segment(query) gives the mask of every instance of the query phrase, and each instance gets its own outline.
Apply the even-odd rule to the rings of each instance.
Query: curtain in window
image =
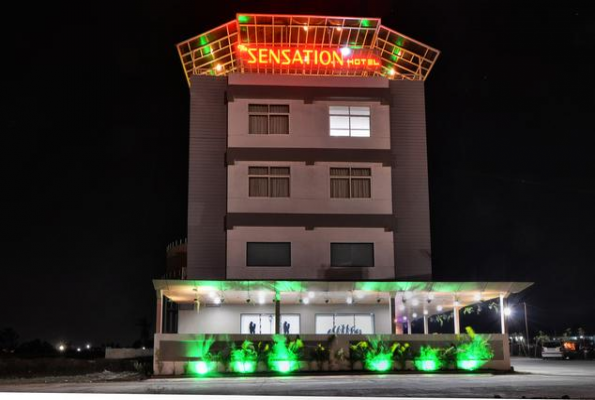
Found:
[[[289,178],[274,178],[270,177],[270,197],[289,197]]]
[[[342,179],[332,178],[330,184],[330,192],[331,198],[350,198],[349,182],[349,178]]]
[[[351,181],[351,198],[371,198],[371,190],[370,179],[365,179],[353,178]]]
[[[249,197],[268,197],[268,177],[249,177]]]
[[[249,115],[249,134],[268,134],[268,115]]]
[[[269,134],[289,134],[289,117],[286,115],[270,115],[270,129]]]

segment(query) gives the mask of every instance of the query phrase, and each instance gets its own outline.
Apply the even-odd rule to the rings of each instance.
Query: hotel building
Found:
[[[165,277],[154,281],[157,297],[157,331],[154,344],[161,374],[179,373],[178,364],[188,360],[180,349],[197,334],[256,335],[299,334],[304,338],[335,334],[352,339],[371,334],[412,335],[405,339],[420,344],[430,341],[428,319],[433,315],[454,311],[453,333],[460,333],[459,309],[482,300],[494,299],[502,307],[508,294],[523,290],[529,284],[506,282],[431,282],[432,274],[424,92],[425,83],[439,55],[439,51],[383,26],[377,18],[240,14],[235,20],[177,45],[190,93],[188,209],[188,240],[168,246],[168,265]],[[502,331],[491,338],[499,349],[491,367],[509,368],[505,322],[502,316]],[[423,334],[413,335],[413,327],[418,326]],[[438,335],[443,342],[453,338]]]

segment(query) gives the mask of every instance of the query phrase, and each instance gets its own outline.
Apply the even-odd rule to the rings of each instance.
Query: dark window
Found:
[[[374,267],[374,247],[373,243],[331,243],[331,266],[336,267]]]
[[[330,168],[330,198],[371,198],[371,168]]]
[[[288,242],[247,242],[247,266],[291,266],[291,244]]]
[[[249,134],[289,134],[289,105],[249,104]]]
[[[249,197],[290,197],[290,167],[272,167],[250,166],[248,170],[249,178]]]

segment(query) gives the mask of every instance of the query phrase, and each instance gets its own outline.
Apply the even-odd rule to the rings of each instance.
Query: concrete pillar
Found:
[[[397,298],[395,294],[390,300],[395,314],[394,317],[393,321],[394,331],[395,334],[403,334],[403,325],[399,320],[400,315],[401,317],[401,313],[399,310],[399,306]]]
[[[501,293],[499,296],[499,301],[501,321],[501,333],[506,335],[507,331],[507,327],[506,320],[505,311],[504,311],[506,306],[505,303],[504,294]]]
[[[280,301],[280,295],[279,293],[275,293],[275,334],[280,334],[281,332],[281,320]]]
[[[423,317],[424,330],[424,334],[429,334],[428,319],[428,315],[425,314],[425,311]]]
[[[396,326],[397,324],[396,320],[397,316],[395,300],[395,298],[393,294],[389,293],[389,303],[388,301],[389,309],[390,322],[391,330],[390,334],[396,334],[397,328]]]
[[[407,334],[410,335],[412,334],[412,322],[411,318],[410,311],[409,309],[406,310],[407,318]]]
[[[454,306],[453,310],[454,318],[454,333],[456,334],[460,334],[460,324],[459,313],[460,307],[458,306]]]
[[[155,333],[159,334],[162,333],[163,317],[163,294],[162,290],[157,290],[156,312],[156,322]]]

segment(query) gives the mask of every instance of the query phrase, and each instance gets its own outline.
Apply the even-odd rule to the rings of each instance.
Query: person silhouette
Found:
[[[287,335],[289,334],[290,326],[289,322],[285,321],[283,324],[283,331],[285,335]]]
[[[255,334],[255,331],[256,325],[252,320],[249,325],[249,333],[251,334]]]

